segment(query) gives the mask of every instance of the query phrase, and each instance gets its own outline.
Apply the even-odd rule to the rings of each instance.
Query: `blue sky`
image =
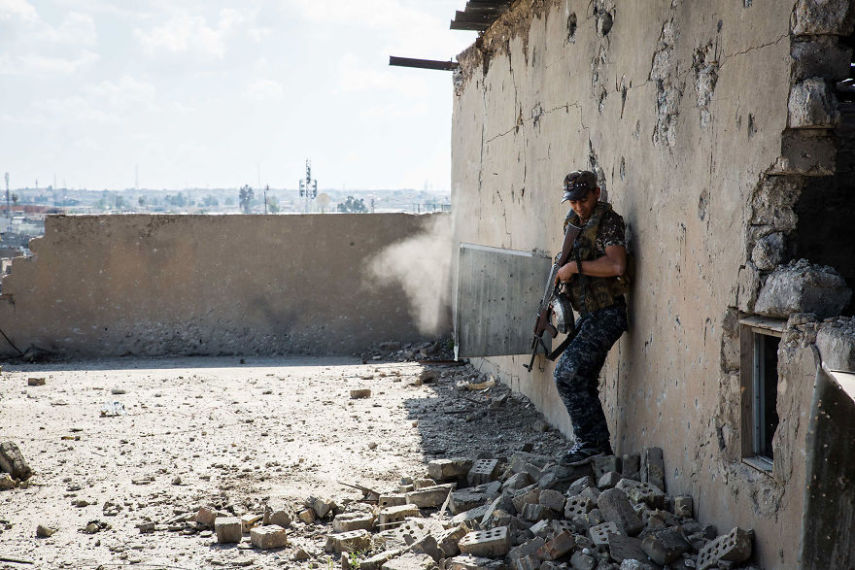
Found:
[[[0,172],[10,172],[11,187],[59,185],[74,188],[133,188],[138,167],[140,188],[233,187],[262,184],[293,188],[304,172],[304,160],[310,157],[320,188],[418,188],[448,190],[450,173],[451,72],[388,67],[388,55],[449,60],[475,40],[475,32],[449,31],[449,21],[466,0],[247,0],[236,2],[209,0],[0,0]]]

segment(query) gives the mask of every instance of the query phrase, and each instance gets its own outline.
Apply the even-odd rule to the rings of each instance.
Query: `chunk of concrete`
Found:
[[[503,561],[495,560],[483,557],[468,555],[456,556],[448,560],[446,566],[447,570],[495,570],[504,569],[505,565]]]
[[[571,557],[571,565],[574,570],[592,570],[597,567],[597,562],[595,558],[588,554],[583,553],[581,550],[577,550]]]
[[[718,566],[721,561],[739,563],[746,561],[750,558],[752,549],[751,540],[751,533],[735,526],[728,534],[720,536],[703,547],[698,555],[697,563],[699,570],[705,570]]]
[[[438,533],[435,537],[437,546],[446,558],[456,556],[460,551],[457,543],[468,533],[467,529],[462,524]]]
[[[595,482],[592,476],[588,475],[574,480],[568,488],[566,492],[567,496],[579,495],[586,487],[595,487]]]
[[[609,543],[609,535],[618,535],[622,533],[614,522],[608,521],[591,527],[588,531],[589,537],[594,544],[598,546],[607,546]]]
[[[815,341],[825,366],[832,370],[855,371],[855,317],[839,317],[836,319],[824,322],[820,327]]]
[[[575,548],[576,544],[576,540],[571,532],[565,530],[557,534],[543,545],[538,554],[541,559],[548,560],[556,560],[564,556]]]
[[[797,38],[791,42],[791,54],[792,62],[791,73],[793,81],[800,81],[812,77],[823,77],[836,82],[847,78],[850,64],[851,49],[847,48],[837,36],[814,36]]]
[[[610,558],[617,563],[621,563],[625,560],[638,560],[646,563],[648,559],[642,548],[642,541],[636,538],[612,534],[609,536],[608,549]]]
[[[653,508],[664,508],[665,496],[664,492],[651,484],[623,478],[619,481],[615,488],[624,492],[630,500],[636,503],[644,503]]]
[[[245,534],[249,533],[251,529],[257,525],[263,519],[263,515],[253,514],[245,514],[240,517],[242,528],[242,532]]]
[[[674,514],[679,517],[686,518],[690,518],[694,516],[693,509],[693,496],[685,495],[674,497]]]
[[[689,543],[683,538],[682,534],[677,527],[670,527],[653,533],[645,537],[641,546],[643,550],[651,560],[660,565],[667,565],[681,558],[682,554],[686,552],[690,549]]]
[[[812,77],[795,84],[791,88],[788,102],[789,122],[790,128],[832,128],[840,121],[840,114],[837,109],[838,101],[830,87],[822,77]]]
[[[428,476],[436,481],[446,481],[465,476],[472,467],[473,463],[472,460],[465,458],[446,458],[429,461],[428,465]]]
[[[665,482],[664,477],[665,473],[664,460],[664,454],[662,449],[658,447],[651,447],[643,449],[641,461],[641,481],[646,482],[659,489],[665,492]]]
[[[600,489],[608,489],[613,488],[622,477],[620,474],[614,471],[609,471],[600,477],[597,482],[597,487]]]
[[[575,516],[585,516],[594,506],[594,502],[588,497],[584,497],[579,495],[568,498],[565,504],[564,514],[565,518],[572,520]]]
[[[218,543],[224,544],[229,543],[239,543],[242,539],[242,527],[241,520],[236,517],[216,517],[214,523],[214,527]]]
[[[785,258],[785,239],[783,233],[779,232],[775,232],[759,239],[752,250],[751,259],[756,267],[760,270],[765,271],[770,271],[783,262]]]
[[[375,519],[374,515],[367,513],[343,513],[336,516],[332,521],[333,531],[340,533],[363,529],[370,530],[374,527]]]
[[[208,528],[213,528],[217,517],[217,514],[215,510],[209,507],[200,507],[196,514],[194,519],[196,523]]]
[[[380,495],[378,502],[379,506],[382,508],[405,505],[407,502],[405,493],[395,493],[393,494],[388,494]]]
[[[32,387],[43,386],[46,384],[46,379],[43,377],[28,377],[27,385]]]
[[[791,29],[794,35],[834,35],[847,36],[852,34],[853,16],[851,12],[849,0],[798,0],[791,16]]]
[[[427,554],[421,553],[408,552],[398,557],[393,558],[384,563],[381,567],[382,570],[429,570],[436,567],[436,561]]]
[[[405,494],[407,504],[414,504],[422,508],[435,508],[441,506],[445,501],[449,494],[454,488],[454,484],[447,484],[443,485],[437,485],[430,487],[425,487]]]
[[[561,492],[551,489],[545,489],[540,492],[538,500],[538,503],[549,509],[556,512],[563,512],[566,498]]]
[[[755,307],[755,312],[760,315],[777,318],[786,318],[793,313],[813,313],[821,319],[838,315],[851,299],[852,291],[846,284],[844,279],[831,267],[812,264],[803,258],[778,268],[769,276],[760,291]]]
[[[279,548],[287,546],[287,534],[285,529],[277,525],[269,525],[252,528],[250,532],[250,537],[252,545],[263,550]]]
[[[10,474],[14,478],[20,481],[24,481],[30,478],[32,474],[32,470],[25,460],[18,446],[14,442],[6,441],[0,444],[0,470]]]
[[[626,535],[633,536],[637,535],[645,525],[635,511],[629,501],[626,494],[619,489],[609,489],[601,492],[597,505],[606,521],[614,522]]]
[[[371,388],[356,388],[350,390],[350,399],[360,399],[369,398],[371,395]]]
[[[457,514],[474,508],[487,502],[490,498],[484,493],[472,490],[472,487],[451,492],[449,507],[452,514]]]
[[[510,546],[510,536],[508,531],[508,527],[495,527],[495,528],[483,531],[473,531],[465,535],[458,544],[461,552],[475,556],[481,556],[493,558],[503,557],[508,553]]]
[[[640,454],[624,454],[622,458],[621,474],[623,478],[639,480],[640,478]]]
[[[389,507],[380,510],[378,522],[381,527],[388,525],[392,523],[404,521],[407,517],[420,516],[419,506],[413,504],[406,504],[401,506]]]

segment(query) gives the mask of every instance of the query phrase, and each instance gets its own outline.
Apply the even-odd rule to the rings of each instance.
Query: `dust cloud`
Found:
[[[436,214],[426,218],[423,232],[415,236],[388,246],[375,256],[369,263],[368,272],[371,279],[382,284],[400,284],[409,298],[410,312],[422,334],[437,334],[446,331],[450,322],[449,304],[452,251],[450,215]]]

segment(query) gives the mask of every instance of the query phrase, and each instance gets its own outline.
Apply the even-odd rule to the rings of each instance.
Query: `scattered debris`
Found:
[[[42,386],[46,385],[46,378],[42,377],[30,377],[27,381],[27,385],[30,386]]]
[[[113,417],[122,415],[126,412],[124,406],[121,402],[116,401],[109,403],[109,402],[102,405],[100,412],[100,417]]]

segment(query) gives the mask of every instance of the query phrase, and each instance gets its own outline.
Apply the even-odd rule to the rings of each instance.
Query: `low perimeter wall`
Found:
[[[421,337],[404,291],[398,282],[380,282],[369,274],[369,262],[387,246],[422,233],[435,217],[399,214],[353,215],[223,216],[126,215],[114,216],[49,216],[46,221],[45,236],[31,241],[32,258],[15,258],[11,273],[0,282],[0,328],[9,339],[0,338],[0,357],[10,357],[29,350],[65,357],[94,357],[119,355],[250,354],[298,353],[317,354],[349,354],[384,340],[417,340]]]

